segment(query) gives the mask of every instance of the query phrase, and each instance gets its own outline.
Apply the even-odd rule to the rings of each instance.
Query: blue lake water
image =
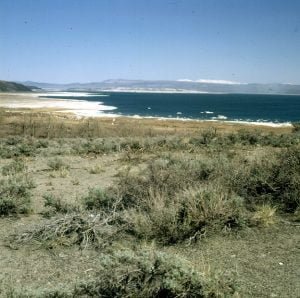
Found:
[[[62,98],[71,99],[76,99],[101,102],[105,105],[117,107],[112,113],[127,116],[157,117],[176,118],[184,118],[206,120],[223,120],[236,121],[259,122],[272,122],[276,123],[295,122],[300,121],[300,95],[272,95],[240,94],[181,94],[175,93],[171,94],[161,93],[142,93],[108,92],[103,92],[99,93],[91,93],[90,97],[70,96],[65,96]]]

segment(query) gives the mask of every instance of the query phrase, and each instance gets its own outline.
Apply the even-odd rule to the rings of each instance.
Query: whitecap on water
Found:
[[[222,115],[218,115],[217,117],[213,117],[210,119],[217,120],[225,120],[228,118],[226,116]]]

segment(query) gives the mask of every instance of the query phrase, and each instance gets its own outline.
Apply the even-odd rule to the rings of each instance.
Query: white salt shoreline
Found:
[[[77,100],[59,98],[65,96],[75,96],[84,97],[95,96],[88,93],[53,92],[49,93],[32,93],[28,94],[22,93],[23,94],[17,93],[10,94],[8,93],[0,95],[0,107],[16,109],[51,109],[57,112],[71,112],[81,116],[85,116],[90,117],[100,116],[104,115],[103,111],[110,111],[118,109],[113,106],[104,105],[103,102],[97,101]],[[46,96],[52,96],[56,98],[49,98]]]

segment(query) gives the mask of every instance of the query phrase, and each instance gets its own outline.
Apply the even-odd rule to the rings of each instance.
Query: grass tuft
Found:
[[[266,227],[275,224],[276,220],[276,214],[277,208],[273,207],[269,205],[260,205],[262,206],[258,206],[256,211],[253,215],[252,219],[255,224],[259,226]]]

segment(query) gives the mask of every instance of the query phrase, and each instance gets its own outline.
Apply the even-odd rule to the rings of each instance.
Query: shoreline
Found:
[[[231,120],[221,119],[199,119],[179,117],[166,117],[152,116],[130,115],[124,115],[116,113],[109,113],[109,111],[113,111],[117,109],[117,107],[105,105],[100,101],[91,101],[78,99],[74,100],[61,97],[68,96],[90,97],[95,96],[88,92],[47,92],[43,93],[40,92],[36,93],[0,93],[0,108],[23,112],[28,110],[32,111],[62,113],[69,115],[71,114],[77,118],[119,118],[146,119],[151,119],[161,121],[178,121],[187,122],[208,123],[210,122],[224,124],[234,124],[252,126],[261,126],[279,128],[292,127],[292,122],[282,122],[282,123],[258,121]],[[108,95],[103,95],[104,97]]]

